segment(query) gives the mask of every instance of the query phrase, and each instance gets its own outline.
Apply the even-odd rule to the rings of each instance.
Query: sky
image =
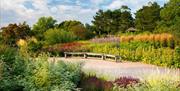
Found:
[[[24,21],[25,21],[31,26],[35,23],[36,23],[39,18],[43,16],[51,16],[59,22],[61,22],[65,20],[76,20],[80,21],[85,24],[85,23],[89,23],[90,24],[93,19],[93,17],[99,9],[105,10],[110,9],[112,10],[120,8],[122,5],[126,5],[131,8],[132,14],[133,14],[144,5],[146,5],[151,1],[155,1],[162,6],[169,0],[0,0],[0,27],[5,26],[6,26],[10,23],[20,23]]]

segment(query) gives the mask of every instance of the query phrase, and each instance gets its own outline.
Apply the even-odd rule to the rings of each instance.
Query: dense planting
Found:
[[[146,63],[159,65],[162,66],[175,67],[179,68],[180,67],[179,52],[176,50],[179,50],[179,48],[172,49],[168,47],[164,48],[156,48],[152,43],[142,42],[137,42],[133,41],[135,42],[121,43],[112,43],[96,44],[92,44],[87,46],[87,48],[91,51],[89,52],[101,53],[110,54],[119,55],[125,60],[137,61],[141,61]]]
[[[140,35],[142,34],[136,35],[122,36],[120,36],[120,41],[123,42],[129,42],[133,41],[142,42],[147,43],[145,42],[152,43],[150,44],[157,48],[160,47],[169,47],[173,49],[175,46],[175,40],[173,36],[173,35],[166,33],[162,33],[164,34],[148,34],[150,35],[146,34]]]
[[[59,43],[64,43],[71,42],[75,40],[76,40],[77,37],[71,32],[69,32],[59,29],[49,29],[51,30],[47,30],[44,34],[45,40],[45,44],[50,45],[56,44]]]
[[[81,66],[80,64],[75,64],[65,63],[61,61],[59,61],[55,63],[50,61],[49,63],[47,57],[45,54],[41,55],[36,58],[32,58],[29,56],[23,51],[24,52],[19,52],[19,54],[11,48],[5,47],[4,48],[4,49],[0,51],[0,63],[1,67],[0,70],[1,74],[0,77],[0,90],[3,91],[12,91],[16,90],[21,91],[29,91],[33,90],[38,91],[36,90],[44,91],[48,90],[52,91],[53,90],[58,91],[56,90],[67,91],[76,90],[77,85],[80,79],[80,75],[81,71],[80,72]]]
[[[174,67],[179,68],[180,66],[180,59],[179,48],[174,38],[171,34],[164,33],[162,34],[153,34],[147,35],[149,34],[139,35],[124,35],[120,37],[116,37],[96,38],[89,40],[91,41],[83,42],[76,42],[61,44],[59,44],[46,48],[47,51],[52,53],[53,54],[57,55],[58,54],[62,55],[64,51],[65,52],[86,52],[103,53],[107,54],[120,55],[124,61],[125,60],[140,62],[138,61],[145,62],[145,63],[159,65],[159,66]]]
[[[56,55],[63,56],[64,52],[81,52],[79,51],[84,52],[86,52],[88,50],[82,46],[87,45],[87,43],[73,42],[71,42],[69,43],[58,44],[46,47],[43,48],[44,50],[45,51],[52,54],[53,55],[55,55],[58,56]]]
[[[168,0],[168,2],[162,7],[155,2],[150,2],[135,12],[135,18],[132,17],[131,9],[125,5],[119,6],[119,9],[107,10],[105,9],[97,11],[90,24],[84,24],[79,21],[73,20],[66,20],[62,22],[58,22],[50,16],[48,17],[42,17],[31,27],[25,22],[17,24],[16,23],[5,26],[0,29],[0,91],[80,91],[78,90],[87,91],[158,91],[180,91],[180,80],[179,75],[171,75],[165,74],[160,76],[156,74],[152,76],[148,75],[148,76],[140,79],[131,77],[120,77],[116,78],[112,81],[96,76],[90,76],[84,73],[89,71],[81,71],[81,63],[68,63],[58,60],[50,60],[52,57],[63,56],[64,52],[89,52],[107,54],[120,55],[122,61],[144,62],[145,63],[172,68],[177,68],[179,71],[180,65],[180,4],[180,0]],[[36,6],[37,2],[24,2],[27,0],[20,0],[24,5],[15,9],[23,8],[24,9],[15,11],[21,11],[14,13],[19,13],[23,10],[23,12],[27,8],[31,11],[28,13],[35,13],[33,11],[40,10]],[[42,4],[45,6],[47,2],[48,7],[39,7],[45,10],[56,11],[56,6],[52,8],[49,1]],[[90,9],[80,10],[84,8],[76,5],[80,13],[79,15],[92,11]],[[72,10],[65,6],[67,5],[62,5],[62,7],[58,7],[58,10],[63,8],[65,13],[70,14]],[[3,12],[9,10],[13,12],[14,10],[6,7],[5,6]],[[30,6],[26,7],[26,3],[34,3]],[[41,15],[44,13],[40,12],[37,14],[29,14],[32,15]],[[13,0],[11,0],[12,3],[18,3]],[[71,16],[68,16],[68,18],[75,19]],[[6,23],[11,21],[7,19]],[[70,8],[74,8],[72,4]],[[81,0],[80,1],[75,3],[81,3]],[[41,1],[37,3],[41,4]],[[5,13],[4,15],[10,15]],[[14,21],[21,19],[19,18]],[[52,14],[47,13],[48,15]],[[95,5],[99,5],[94,3]]]
[[[80,82],[79,86],[82,87],[82,91],[158,91],[156,90],[165,91],[172,91],[170,90],[176,91],[180,90],[178,83],[179,85],[177,78],[172,78],[168,75],[167,74],[163,76],[153,75],[154,76],[149,76],[149,78],[146,78],[142,80],[136,78],[130,77],[122,77],[118,78],[113,81],[105,81],[107,80],[100,78],[95,77],[97,76],[83,76],[83,77]]]

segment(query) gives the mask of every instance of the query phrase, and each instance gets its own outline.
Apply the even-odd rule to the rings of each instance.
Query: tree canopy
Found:
[[[1,28],[2,32],[2,38],[4,43],[7,44],[12,45],[10,46],[15,46],[17,41],[20,39],[25,39],[29,36],[31,36],[31,33],[29,25],[26,24],[26,22],[22,23],[21,23],[17,25],[18,24],[9,24],[7,27],[3,27]]]
[[[180,0],[170,0],[164,7],[161,11],[160,14],[162,20],[160,24],[161,30],[162,28],[165,29],[165,31],[167,31],[171,32],[175,35],[180,39]]]
[[[160,9],[161,11],[160,5],[158,5],[155,1],[154,3],[150,2],[149,3],[147,6],[144,6],[135,13],[136,17],[135,20],[135,24],[136,28],[142,31],[148,31],[152,32],[155,28],[157,26],[157,22],[160,21]]]
[[[58,25],[58,28],[63,29],[63,30],[72,32],[80,39],[89,39],[91,36],[91,31],[87,31],[89,30],[85,28],[87,27],[83,26],[85,25],[83,24],[79,21],[71,20],[69,21],[64,21]]]
[[[33,25],[33,30],[32,28],[33,32],[38,39],[41,40],[43,39],[43,33],[47,31],[47,30],[55,27],[55,24],[57,21],[51,17],[43,17],[39,18],[39,19],[36,24]]]
[[[104,10],[99,10],[94,17],[94,20],[92,22],[96,29],[95,32],[97,35],[108,34],[114,34],[118,32],[125,32],[129,27],[133,27],[134,25],[133,21],[133,17],[132,16],[129,8],[127,7],[129,6],[123,6],[119,9],[113,10],[102,11]]]

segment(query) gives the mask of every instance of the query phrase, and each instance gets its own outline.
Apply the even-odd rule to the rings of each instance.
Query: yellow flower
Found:
[[[34,37],[32,37],[31,40],[35,43],[37,43],[38,42],[36,38]]]
[[[23,46],[27,45],[27,43],[24,39],[20,39],[17,43],[18,46]]]

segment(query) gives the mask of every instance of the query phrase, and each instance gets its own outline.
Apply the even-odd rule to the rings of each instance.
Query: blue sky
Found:
[[[10,23],[19,23],[25,21],[32,26],[38,19],[39,18],[43,16],[51,16],[57,20],[57,21],[61,22],[65,20],[78,20],[84,23],[91,23],[95,14],[99,9],[107,10],[108,9],[116,9],[121,7],[121,5],[127,5],[131,8],[132,12],[132,14],[136,12],[136,10],[140,9],[143,5],[147,5],[147,3],[151,1],[153,2],[154,1],[158,2],[162,7],[168,0],[0,0],[0,27],[5,26]]]

